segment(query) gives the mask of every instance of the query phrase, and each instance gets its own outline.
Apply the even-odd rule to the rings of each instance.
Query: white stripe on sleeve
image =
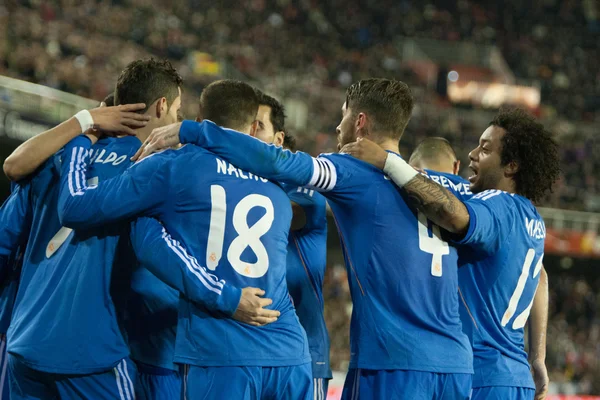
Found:
[[[334,164],[326,158],[320,157],[318,158],[313,158],[313,175],[307,186],[315,189],[319,191],[329,191],[333,189],[337,182],[337,173]]]
[[[169,235],[163,227],[163,233],[162,237],[165,241],[170,249],[182,260],[187,267],[200,281],[207,289],[221,295],[223,286],[223,282],[216,280],[214,276],[207,273],[205,269],[198,264],[194,257],[188,254],[182,246]]]

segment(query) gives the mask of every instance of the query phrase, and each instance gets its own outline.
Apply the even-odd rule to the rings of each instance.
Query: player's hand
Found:
[[[156,152],[177,146],[180,142],[179,132],[181,127],[181,122],[154,129],[151,134],[130,160],[135,161],[140,160]]]
[[[531,370],[534,381],[536,386],[535,393],[535,400],[545,400],[548,392],[549,380],[547,369],[544,361],[533,361],[531,364]]]
[[[107,108],[103,102],[100,107],[93,109],[89,111],[94,121],[94,135],[100,135],[113,136],[125,134],[134,136],[136,133],[135,129],[146,126],[151,117],[134,112],[145,109],[145,104],[141,103],[115,106]]]
[[[263,326],[276,321],[280,315],[280,311],[266,309],[264,308],[272,304],[272,300],[261,297],[266,293],[262,290],[257,288],[248,287],[243,289],[240,302],[233,316],[235,320],[254,326]]]
[[[345,145],[339,152],[351,155],[356,158],[368,163],[382,170],[384,168],[388,153],[382,148],[371,140],[362,138],[357,138],[357,141]]]

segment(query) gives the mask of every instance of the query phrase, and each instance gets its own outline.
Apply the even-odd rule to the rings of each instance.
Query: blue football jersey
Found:
[[[324,316],[323,283],[326,265],[327,233],[326,200],[321,194],[312,189],[287,185],[283,185],[291,200],[302,207],[306,216],[306,223],[304,227],[298,230],[290,231],[287,250],[287,284],[299,319],[307,334],[312,362],[313,378],[332,378],[332,374],[329,364],[330,341]]]
[[[457,251],[440,238],[440,230],[421,214],[415,214],[407,205],[397,189],[380,170],[347,155],[335,154],[314,158],[304,153],[292,153],[231,130],[220,128],[209,121],[198,123],[184,120],[180,132],[181,143],[195,143],[219,155],[243,169],[274,180],[298,186],[308,186],[322,192],[327,199],[337,224],[347,268],[353,303],[351,326],[351,368],[374,369],[400,369],[447,373],[472,373],[472,351],[467,338],[461,328],[458,305]]]
[[[130,353],[118,327],[115,310],[109,294],[112,268],[118,248],[125,245],[120,239],[120,226],[100,230],[74,232],[60,225],[57,210],[60,170],[60,158],[65,154],[57,154],[47,161],[31,182],[31,199],[33,211],[32,226],[22,270],[21,280],[12,321],[8,334],[8,351],[18,357],[31,368],[42,371],[60,373],[91,373],[111,368]],[[125,162],[139,146],[139,141],[134,138],[102,140],[93,148],[90,179],[106,179],[120,172],[129,164]]]
[[[26,239],[31,225],[30,186],[27,182],[14,186],[11,195],[5,202],[0,210],[0,334],[5,334],[9,327],[17,291]]]
[[[84,178],[68,171],[62,176],[60,210],[62,220],[67,226],[88,227],[108,223],[142,214],[160,219],[172,236],[175,243],[183,243],[193,254],[205,256],[199,260],[207,267],[199,265],[196,259],[191,266],[216,295],[213,304],[200,304],[187,298],[180,299],[175,362],[203,366],[292,366],[310,362],[306,335],[299,322],[289,298],[286,282],[286,250],[291,218],[290,202],[285,192],[277,185],[225,162],[213,154],[195,146],[186,146],[178,150],[169,150],[141,161],[120,176],[94,187],[86,187]],[[241,323],[230,318],[239,303],[240,291],[234,287],[261,287],[274,302],[270,307],[282,313],[277,321],[264,327],[256,327]],[[89,146],[89,141],[76,139],[67,146],[65,153],[73,154]],[[71,156],[77,170],[84,172],[85,161]],[[76,192],[70,191],[70,179],[75,179],[82,188]],[[126,200],[118,203],[111,201],[117,195]]]
[[[524,348],[524,328],[532,306],[541,271],[546,231],[543,220],[532,203],[523,197],[498,190],[489,190],[476,195],[465,203],[470,215],[468,234],[458,243],[460,256],[459,283],[465,304],[460,306],[463,326],[473,344],[475,373],[473,383],[474,388],[489,386],[510,386],[535,388]]]

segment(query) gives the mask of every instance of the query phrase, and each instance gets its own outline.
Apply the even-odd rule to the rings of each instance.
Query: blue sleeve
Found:
[[[470,219],[467,233],[461,240],[454,242],[458,245],[466,245],[478,253],[491,254],[497,251],[510,236],[513,230],[514,222],[513,206],[508,193],[498,190],[489,190],[480,193],[464,203],[469,213]]]
[[[62,225],[74,229],[84,229],[119,221],[143,214],[151,215],[156,212],[166,199],[168,193],[167,186],[168,168],[163,168],[162,161],[157,157],[150,157],[138,163],[119,176],[95,185],[87,185],[86,172],[91,142],[86,136],[79,136],[65,146],[62,160],[61,171],[60,194],[58,204],[58,213]]]
[[[187,298],[213,311],[219,311],[230,317],[235,313],[241,298],[241,289],[234,287],[210,273],[204,267],[200,266],[196,258],[189,254],[183,246],[171,237],[161,223],[152,218],[140,218],[132,223],[131,240],[138,261],[158,278],[181,293]]]
[[[228,129],[222,128],[208,120],[201,123],[192,121],[184,121],[181,126],[180,133],[180,142],[195,144],[208,150],[239,168],[264,178],[298,186],[307,186],[319,191],[331,191],[341,184],[336,173],[336,166],[327,158],[322,157],[314,158],[303,152],[294,153],[276,146],[267,144],[253,137]]]
[[[29,232],[31,226],[32,216],[32,208],[30,202],[30,194],[31,188],[29,183],[24,184],[18,184],[13,191],[0,210],[0,256],[8,257],[25,239]]]

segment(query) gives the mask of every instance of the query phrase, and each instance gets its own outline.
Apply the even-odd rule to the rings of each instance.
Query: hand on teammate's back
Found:
[[[233,315],[233,319],[254,326],[263,326],[276,321],[280,315],[280,311],[265,309],[264,307],[271,305],[273,300],[261,297],[266,293],[262,290],[257,288],[248,287],[243,289],[242,290],[242,295],[238,307]]]
[[[546,367],[544,361],[532,361],[531,364],[531,369],[534,381],[536,387],[535,392],[535,400],[545,400],[548,392],[549,379]]]
[[[351,155],[378,168],[383,170],[388,154],[385,150],[371,140],[362,138],[358,138],[356,142],[346,144],[339,152]]]
[[[178,145],[180,142],[179,132],[181,127],[181,122],[154,129],[151,134],[130,160],[135,161],[140,160],[152,154]]]

